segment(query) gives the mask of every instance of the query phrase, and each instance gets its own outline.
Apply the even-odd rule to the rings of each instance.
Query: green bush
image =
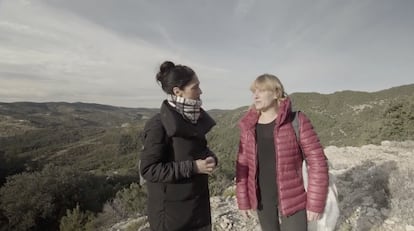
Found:
[[[127,217],[133,215],[141,214],[145,214],[146,202],[147,194],[143,187],[136,183],[132,183],[129,187],[130,188],[125,188],[117,192],[115,197],[114,199],[115,201],[119,201],[122,206],[124,211],[125,211]]]
[[[6,184],[0,190],[0,207],[8,221],[9,230],[22,230],[35,229],[33,230],[57,229],[60,218],[66,214],[66,210],[74,208],[78,203],[87,210],[95,212],[100,211],[104,202],[114,195],[116,188],[106,182],[104,178],[95,176],[91,174],[79,171],[73,168],[62,168],[51,165],[47,165],[41,172],[27,172],[9,177]]]
[[[119,190],[114,198],[106,203],[105,204],[101,213],[97,214],[96,218],[91,221],[90,225],[93,225],[97,230],[101,230],[108,229],[112,225],[124,219],[132,217],[136,217],[140,215],[144,215],[146,212],[146,203],[147,193],[145,188],[136,183],[132,183],[129,187]]]
[[[62,231],[86,231],[88,230],[87,226],[90,221],[92,220],[93,216],[90,212],[86,212],[86,213],[81,211],[79,205],[75,205],[77,206],[75,208],[71,210],[67,209],[66,211],[66,215],[62,217],[61,222],[60,220],[59,230]]]

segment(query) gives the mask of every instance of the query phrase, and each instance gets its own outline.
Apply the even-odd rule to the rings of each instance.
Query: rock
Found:
[[[381,210],[380,210],[382,215],[384,216],[388,216],[390,212],[390,210],[385,208],[381,208]]]
[[[414,226],[410,225],[406,225],[405,227],[405,231],[414,231]]]
[[[391,225],[395,224],[395,221],[388,219],[384,221],[386,222],[385,223],[389,225]]]
[[[408,192],[414,192],[414,185],[412,181],[414,169],[414,159],[412,155],[414,148],[414,141],[399,142],[389,141],[384,141],[379,145],[366,145],[362,147],[338,147],[330,146],[324,149],[329,160],[334,167],[333,171],[335,175],[339,196],[340,216],[336,230],[367,230],[390,231],[414,231],[414,199]],[[226,195],[222,196],[211,197],[213,231],[239,231],[243,230],[254,231],[261,231],[256,214],[250,219],[244,218],[238,210],[234,193],[235,188],[233,186],[226,190]],[[141,221],[146,218],[137,218],[138,220],[131,219],[115,224],[109,231],[128,231],[128,223]],[[145,221],[139,231],[148,231],[148,225]]]

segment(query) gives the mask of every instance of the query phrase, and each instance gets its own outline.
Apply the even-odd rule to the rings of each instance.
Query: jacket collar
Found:
[[[260,114],[261,113],[253,108],[252,108],[248,110],[248,111],[242,118],[239,123],[239,127],[243,130],[247,130],[254,129],[258,121]],[[286,99],[280,102],[279,107],[278,114],[276,122],[276,126],[279,126],[284,123],[289,117],[291,113],[291,101],[289,97],[286,98]]]
[[[161,121],[165,129],[167,134],[169,137],[176,136],[186,137],[203,136],[210,131],[212,127],[216,125],[215,121],[201,108],[200,116],[196,124],[192,124],[191,122],[187,120],[178,112],[165,100],[162,104],[160,111],[161,117]]]
[[[256,124],[259,118],[260,114],[260,113],[253,108],[250,108],[247,112],[241,119],[239,123],[239,126],[241,130],[249,130],[253,128]]]
[[[292,108],[291,101],[289,97],[288,97],[280,103],[279,108],[277,120],[277,124],[281,125],[287,122],[290,117],[292,113]]]

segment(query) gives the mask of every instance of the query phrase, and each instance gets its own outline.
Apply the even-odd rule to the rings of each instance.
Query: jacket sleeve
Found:
[[[238,151],[236,163],[236,193],[237,203],[240,210],[246,210],[251,209],[251,207],[248,192],[248,184],[247,186],[248,178],[248,171],[249,173],[248,164],[248,160],[245,152],[244,151],[245,144],[246,140],[244,136],[247,135],[242,131],[241,131]]]
[[[318,213],[323,213],[327,196],[329,183],[328,166],[324,151],[319,139],[310,121],[306,115],[302,113],[299,113],[300,131],[300,141],[303,153],[306,159],[308,169],[308,179],[307,202],[307,210],[312,211]]]
[[[167,143],[166,134],[159,118],[155,117],[148,121],[144,129],[144,147],[141,153],[140,160],[140,172],[144,179],[150,182],[157,182],[172,183],[181,179],[190,178],[193,174],[193,161],[189,160],[185,161],[169,161],[167,156],[170,151],[166,150],[170,147]]]

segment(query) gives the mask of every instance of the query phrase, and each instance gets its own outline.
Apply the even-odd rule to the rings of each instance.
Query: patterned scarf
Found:
[[[170,105],[171,105],[185,118],[186,118],[192,122],[190,123],[196,124],[200,116],[202,102],[203,101],[199,100],[188,99],[174,95],[168,94],[167,99]]]

